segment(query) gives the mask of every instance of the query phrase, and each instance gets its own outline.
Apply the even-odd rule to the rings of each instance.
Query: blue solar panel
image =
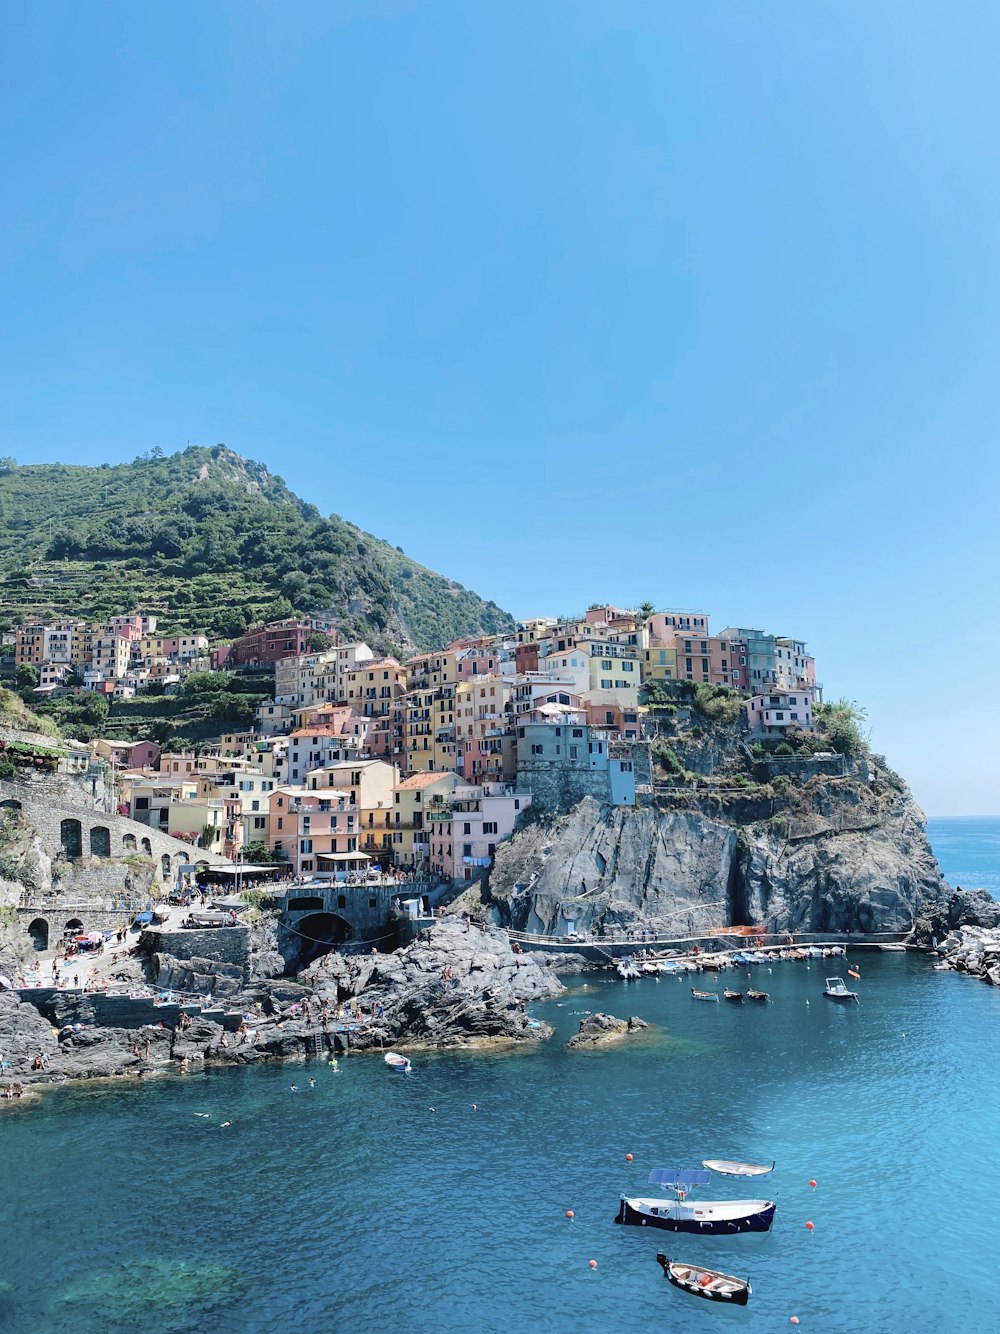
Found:
[[[678,1169],[655,1169],[649,1173],[648,1184],[662,1185],[671,1188],[686,1188],[691,1186],[708,1184],[711,1178],[711,1172],[703,1169],[694,1170]]]

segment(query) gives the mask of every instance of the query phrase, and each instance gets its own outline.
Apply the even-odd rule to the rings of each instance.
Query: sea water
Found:
[[[687,977],[624,983],[609,973],[570,979],[571,991],[536,1011],[556,1026],[556,1037],[526,1052],[416,1056],[411,1075],[393,1075],[377,1056],[343,1060],[339,1074],[320,1062],[166,1076],[144,1085],[80,1086],[0,1110],[0,1329],[18,1334],[234,1334],[238,1331],[600,1331],[639,1327],[685,1331],[780,1330],[796,1315],[803,1331],[894,1331],[926,1325],[938,1331],[997,1328],[995,1282],[1000,1250],[993,1218],[1000,1185],[996,1106],[1000,1097],[1000,991],[956,974],[934,972],[929,956],[858,952],[860,1006],[835,1005],[821,995],[826,974],[845,973],[844,960],[775,963],[701,982],[711,988],[755,986],[771,993],[768,1006],[695,1003]],[[755,1183],[715,1179],[702,1198],[770,1198],[779,1206],[771,1233],[699,1238],[613,1224],[620,1193],[645,1194],[648,1171],[722,1156],[777,1164],[774,1174]],[[719,1307],[673,1289],[654,1260],[657,1252],[751,1277],[755,1289],[747,1309]],[[571,1053],[564,1045],[587,1011],[640,1015],[654,1025],[648,1035],[615,1049]]]
[[[1000,898],[1000,820],[979,818],[932,818],[927,821],[928,835],[946,880],[953,887],[961,886],[966,889],[985,888],[996,898]]]

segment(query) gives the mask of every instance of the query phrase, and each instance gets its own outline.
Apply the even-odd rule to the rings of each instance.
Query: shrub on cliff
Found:
[[[817,706],[814,716],[831,748],[842,755],[854,755],[866,751],[867,743],[861,729],[866,717],[866,712],[858,703],[842,699]]]

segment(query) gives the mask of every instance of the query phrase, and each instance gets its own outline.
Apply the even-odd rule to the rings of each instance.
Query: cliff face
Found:
[[[904,784],[892,774],[873,781],[816,779],[782,799],[755,803],[742,796],[706,793],[642,808],[603,808],[588,798],[566,815],[530,825],[499,848],[488,888],[489,902],[504,923],[525,931],[550,934],[618,927],[652,928],[657,934],[682,935],[730,924],[760,924],[772,931],[910,931],[918,915],[951,896],[926,839],[923,816]]]

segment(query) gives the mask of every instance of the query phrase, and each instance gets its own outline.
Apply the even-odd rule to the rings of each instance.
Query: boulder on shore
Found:
[[[604,1013],[595,1013],[580,1021],[579,1032],[571,1037],[567,1043],[567,1048],[589,1048],[614,1044],[639,1034],[650,1026],[645,1021],[635,1016],[631,1016],[625,1021],[613,1015]]]

